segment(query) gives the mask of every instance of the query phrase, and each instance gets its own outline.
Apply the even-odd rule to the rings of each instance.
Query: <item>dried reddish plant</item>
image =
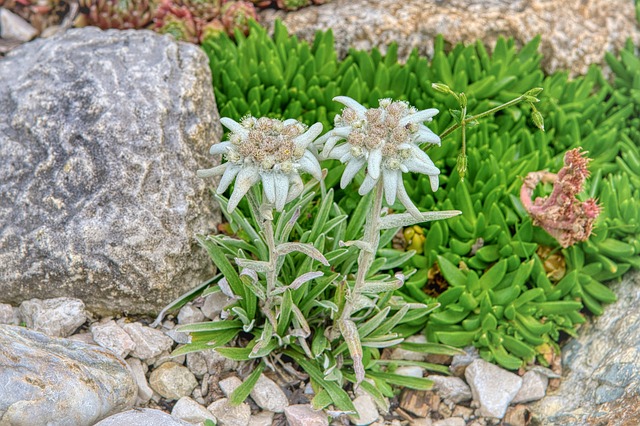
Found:
[[[556,174],[544,171],[529,173],[524,180],[520,196],[523,205],[533,220],[534,225],[542,227],[559,242],[561,246],[565,248],[581,241],[587,241],[593,229],[593,225],[600,212],[600,208],[594,198],[581,202],[576,196],[583,191],[584,182],[589,175],[587,167],[590,159],[586,157],[587,152],[581,152],[581,147],[566,152],[564,159],[564,167]],[[548,197],[539,197],[532,201],[533,192],[540,182],[547,183],[553,183],[553,191]]]

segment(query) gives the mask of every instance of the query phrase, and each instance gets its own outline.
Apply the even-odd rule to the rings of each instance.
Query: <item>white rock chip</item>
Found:
[[[512,401],[512,404],[532,402],[541,399],[546,395],[546,391],[548,384],[548,377],[535,371],[527,371],[522,377],[522,386]]]
[[[477,359],[479,359],[479,354],[477,348],[472,346],[464,348],[465,354],[461,355],[457,355],[453,356],[452,361],[449,368],[452,373],[456,376],[460,377],[464,377],[464,372],[467,366],[472,362]]]
[[[189,324],[201,322],[205,321],[205,316],[200,309],[190,304],[187,304],[181,308],[177,317],[178,323],[182,325],[185,324]]]
[[[300,404],[298,405],[289,405],[284,411],[286,418],[290,426],[328,426],[329,424],[327,415],[323,410],[316,411],[308,404]]]
[[[236,376],[231,376],[219,381],[218,385],[226,397],[230,397],[231,393],[237,389],[242,383],[241,379]]]
[[[20,313],[24,320],[28,328],[56,337],[69,337],[79,327],[86,321],[85,305],[81,300],[63,297],[43,300],[37,299],[32,299],[21,303],[20,308]]]
[[[434,382],[434,389],[442,399],[446,399],[457,404],[461,402],[467,401],[472,399],[472,393],[470,388],[461,378],[457,377],[440,376],[436,375],[431,375],[427,377]]]
[[[191,424],[181,420],[162,411],[154,409],[145,408],[143,409],[136,409],[122,412],[109,417],[94,425],[96,426],[191,426]]]
[[[395,348],[390,355],[390,359],[397,360],[404,360],[425,362],[429,354],[424,353],[405,350],[400,348]],[[428,343],[425,335],[420,334],[420,335],[409,336],[406,340],[406,342],[413,343]]]
[[[20,321],[19,317],[18,310],[13,308],[10,304],[6,304],[0,303],[0,324],[20,325]]]
[[[214,319],[219,316],[222,311],[232,300],[221,292],[216,292],[206,297],[203,305],[201,309],[202,313],[209,319]]]
[[[150,359],[159,356],[162,352],[170,350],[173,344],[173,340],[160,331],[149,327],[144,326],[137,322],[132,323],[125,323],[122,327],[127,333],[135,344],[135,349],[131,351],[131,355],[143,360]]]
[[[207,350],[203,351],[190,353],[186,355],[186,365],[197,377],[201,377],[208,373],[219,375],[226,372],[233,371],[237,368],[238,363],[236,361],[230,360],[217,353],[215,350]]]
[[[87,333],[80,333],[74,334],[68,337],[69,341],[70,340],[86,343],[87,344],[99,346],[95,341],[91,333],[85,332]]]
[[[259,378],[250,394],[252,398],[261,409],[277,413],[281,413],[289,404],[287,397],[277,383],[263,375],[262,374]]]
[[[272,426],[273,422],[274,413],[269,411],[263,411],[255,415],[252,415],[248,426]]]
[[[379,415],[377,408],[373,399],[370,395],[362,395],[354,399],[353,403],[360,418],[355,418],[355,416],[349,416],[350,421],[355,425],[369,425],[377,420]]]
[[[445,419],[439,420],[433,423],[432,422],[432,426],[465,426],[466,424],[465,420],[459,417],[451,417]]]
[[[138,359],[133,357],[129,357],[126,361],[130,368],[132,372],[138,388],[138,396],[137,405],[143,405],[147,403],[152,398],[153,394],[153,390],[149,387],[146,376],[145,365]]]
[[[251,410],[248,404],[244,403],[237,406],[232,406],[229,402],[227,398],[222,398],[210,404],[207,408],[218,420],[218,426],[248,426],[251,418]]]
[[[164,398],[172,400],[177,400],[184,396],[189,396],[198,384],[194,375],[185,367],[173,362],[166,362],[152,372],[149,379],[149,383],[152,389]]]
[[[127,357],[131,351],[135,349],[136,345],[127,332],[117,325],[115,321],[111,320],[103,323],[96,323],[91,326],[90,329],[93,340],[99,345],[110,350],[123,359]]]
[[[420,367],[414,366],[400,366],[402,367],[398,367],[395,371],[395,374],[402,375],[402,376],[411,377],[422,378],[424,375],[425,369]]]
[[[209,419],[216,423],[217,421],[214,415],[204,407],[192,399],[187,396],[180,398],[173,408],[171,415],[177,418],[190,423],[199,423]]]
[[[473,395],[473,399],[479,404],[478,415],[488,417],[503,418],[506,412],[508,406],[520,389],[522,385],[522,378],[499,367],[481,359],[476,359],[466,367],[465,376]]]
[[[25,42],[34,38],[38,33],[38,31],[26,21],[22,18],[6,9],[0,7],[0,38],[7,39],[11,39]]]

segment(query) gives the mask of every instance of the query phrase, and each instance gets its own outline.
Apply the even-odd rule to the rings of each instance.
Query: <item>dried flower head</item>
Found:
[[[580,147],[566,152],[564,159],[564,167],[556,174],[543,171],[529,173],[522,184],[520,199],[533,220],[534,225],[542,227],[559,242],[562,247],[567,247],[581,241],[587,241],[593,229],[593,225],[600,212],[600,208],[594,198],[582,202],[577,199],[577,195],[582,192],[584,183],[589,174],[587,166],[590,159],[586,157],[586,152],[581,152]],[[553,183],[553,192],[547,197],[538,197],[532,202],[531,197],[537,185],[540,181]]]
[[[198,171],[198,177],[208,177],[222,175],[217,191],[219,194],[224,192],[235,179],[237,183],[229,200],[228,208],[231,213],[251,187],[261,181],[266,199],[269,203],[273,203],[278,211],[282,210],[285,204],[299,195],[304,187],[299,172],[307,172],[317,179],[321,180],[321,170],[318,160],[307,148],[322,131],[322,126],[319,122],[308,128],[296,120],[291,119],[283,121],[264,117],[258,118],[247,116],[239,123],[229,118],[222,118],[221,123],[231,131],[227,141],[211,146],[210,154],[223,154],[228,162],[214,168]]]
[[[324,143],[322,154],[324,158],[336,159],[347,164],[341,180],[341,187],[345,188],[363,167],[367,167],[365,179],[358,192],[363,195],[372,190],[382,176],[385,198],[388,204],[392,205],[397,197],[412,215],[420,214],[418,210],[410,199],[404,187],[402,173],[411,172],[423,173],[429,176],[432,190],[436,191],[439,184],[439,170],[425,152],[418,145],[425,142],[440,145],[440,138],[422,123],[430,121],[438,112],[437,108],[419,111],[405,102],[380,99],[378,108],[366,108],[351,98],[340,96],[333,99],[347,106],[335,119],[335,129],[329,132],[318,141]],[[341,140],[346,143],[338,144]]]

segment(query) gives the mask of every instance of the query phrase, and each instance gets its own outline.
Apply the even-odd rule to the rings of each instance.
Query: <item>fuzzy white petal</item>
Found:
[[[397,190],[398,184],[398,180],[402,179],[401,171],[397,170],[393,170],[384,168],[382,170],[382,176],[384,188],[384,193],[386,202],[390,206],[394,204],[396,197]]]
[[[282,122],[282,124],[285,126],[292,125],[298,123],[299,123],[299,121],[295,119],[287,119]]]
[[[289,177],[291,184],[286,201],[287,203],[297,198],[302,192],[304,188],[304,184],[300,176],[296,173],[292,173]]]
[[[352,98],[344,96],[338,96],[333,98],[334,101],[341,103],[347,107],[352,109],[360,116],[364,116],[367,109]]]
[[[373,179],[378,179],[380,176],[380,168],[382,160],[382,154],[381,149],[375,149],[370,151],[368,161],[367,172],[371,175]]]
[[[299,161],[300,166],[300,170],[304,171],[312,175],[318,181],[322,180],[322,172],[321,167],[318,161],[314,155],[307,150]]]
[[[431,167],[437,171],[438,174],[440,172],[439,171],[433,162],[428,155],[417,146],[414,145],[412,148],[412,152],[414,156],[414,159],[419,161],[419,162],[423,163],[427,166]],[[408,164],[407,165],[409,168]]]
[[[338,136],[332,136],[326,140],[326,142],[322,148],[322,152],[321,156],[324,158],[328,158],[329,155],[334,147],[335,147],[336,143],[342,139],[342,137]]]
[[[364,165],[365,161],[364,156],[359,158],[355,158],[349,161],[346,166],[341,179],[341,188],[343,189],[349,184]]]
[[[206,178],[216,176],[223,174],[228,166],[229,163],[226,163],[219,165],[209,169],[201,169],[196,172],[198,177],[202,178]]]
[[[425,127],[425,129],[419,129],[417,133],[414,135],[413,140],[416,143],[421,143],[426,142],[440,146],[441,145],[441,141],[439,137],[429,129]]]
[[[240,124],[230,118],[226,117],[224,117],[220,119],[221,124],[231,131],[236,133],[240,135],[241,137],[245,137],[248,135],[249,131]]]
[[[209,152],[211,155],[222,154],[226,153],[228,148],[231,144],[230,142],[223,142],[216,144],[212,145]]]
[[[232,194],[229,199],[228,208],[228,212],[232,213],[235,209],[240,201],[249,190],[254,185],[259,181],[260,177],[257,168],[253,167],[243,167],[238,173],[235,186]]]
[[[431,121],[432,117],[433,117],[439,113],[439,110],[432,108],[433,109],[422,110],[404,117],[399,121],[399,126],[404,126],[410,123],[421,123],[427,121]]]
[[[351,147],[349,144],[344,144],[334,148],[328,155],[327,158],[340,160],[341,158],[350,153]]]
[[[275,191],[275,206],[277,211],[281,211],[283,209],[286,202],[289,189],[289,180],[288,176],[281,173],[274,173]]]
[[[430,182],[432,191],[435,192],[438,190],[439,186],[439,176],[437,175],[429,175]]]
[[[275,201],[275,184],[274,173],[271,171],[267,171],[261,173],[263,188],[264,193],[266,198],[268,202],[273,204]]]
[[[397,190],[397,195],[398,199],[404,206],[407,210],[407,212],[411,214],[414,218],[422,220],[422,216],[419,211],[410,198],[405,190],[403,182],[401,178],[398,183]]]
[[[427,163],[416,158],[411,158],[404,161],[403,165],[409,170],[407,171],[413,172],[430,175],[436,175],[440,173],[439,169],[433,165],[433,162]]]
[[[236,165],[231,163],[225,163],[229,165],[228,166],[221,179],[216,191],[218,194],[222,194],[230,185],[241,170],[241,166]]]
[[[375,186],[377,182],[378,181],[374,179],[369,175],[367,174],[362,184],[359,189],[358,193],[362,196],[363,196],[370,192]]]
[[[305,133],[296,137],[293,141],[296,147],[307,148],[317,137],[322,131],[323,127],[322,123],[316,123],[310,127]]]

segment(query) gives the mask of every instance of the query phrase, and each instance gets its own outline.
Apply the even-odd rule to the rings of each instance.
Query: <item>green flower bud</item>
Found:
[[[452,90],[447,85],[440,83],[433,83],[432,86],[433,89],[439,92],[447,94],[454,94]]]

